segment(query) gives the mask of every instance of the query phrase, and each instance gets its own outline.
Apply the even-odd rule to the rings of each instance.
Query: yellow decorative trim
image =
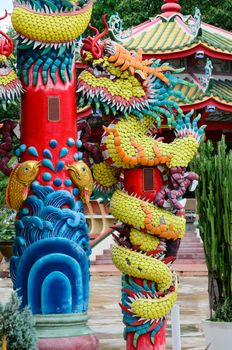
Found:
[[[78,37],[84,32],[90,20],[92,12],[92,1],[88,5],[79,11],[55,14],[38,13],[22,7],[15,7],[12,14],[11,18],[14,29],[21,35],[29,39],[46,43],[63,43],[75,40]]]

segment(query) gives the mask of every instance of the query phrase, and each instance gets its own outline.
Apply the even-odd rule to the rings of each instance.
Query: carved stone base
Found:
[[[68,314],[46,315],[35,315],[36,323],[36,327],[38,338],[38,350],[99,350],[99,342],[97,338],[93,333],[91,329],[87,325],[88,316],[85,312],[81,314]]]

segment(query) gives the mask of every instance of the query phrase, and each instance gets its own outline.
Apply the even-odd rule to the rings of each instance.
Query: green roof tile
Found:
[[[123,40],[124,44],[123,45],[129,50],[137,50],[141,48],[147,53],[154,54],[152,53],[167,52],[179,52],[194,46],[200,44],[218,52],[232,54],[232,33],[222,31],[216,27],[210,26],[209,27],[204,23],[202,23],[201,34],[196,37],[191,33],[191,28],[190,23],[194,23],[192,21],[188,23],[184,17],[178,16],[178,20],[174,15],[171,20],[165,21],[161,19],[151,20],[151,24],[147,26],[139,31],[139,26],[135,28],[137,33],[133,34],[133,29],[131,35],[127,38]]]
[[[209,88],[205,91],[204,91],[197,85],[190,87],[182,85],[177,85],[174,89],[183,92],[189,101],[193,104],[207,99],[212,98],[219,101],[219,102],[228,104],[232,105],[232,80],[227,80],[229,79],[224,80],[220,79],[219,80],[213,79],[211,81],[210,88]],[[182,99],[178,99],[178,102],[183,105],[185,105],[184,101]],[[170,99],[174,99],[173,97]]]

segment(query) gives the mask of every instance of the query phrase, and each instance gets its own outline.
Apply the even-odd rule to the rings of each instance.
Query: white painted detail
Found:
[[[172,336],[172,350],[181,350],[181,344],[180,325],[180,314],[179,305],[177,304],[175,304],[171,310],[171,318]]]
[[[192,184],[189,190],[192,192],[195,191],[196,188],[198,184],[198,181],[197,180],[193,180]]]
[[[13,129],[14,133],[19,140],[20,138],[20,127],[18,123],[17,126]]]

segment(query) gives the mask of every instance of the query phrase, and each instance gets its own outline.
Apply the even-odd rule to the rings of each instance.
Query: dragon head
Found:
[[[79,106],[81,107],[90,104],[94,110],[101,109],[103,114],[132,114],[142,119],[145,113],[151,116],[157,121],[158,127],[160,126],[161,115],[167,116],[170,127],[174,109],[179,113],[183,114],[177,103],[168,98],[176,94],[184,99],[186,97],[179,92],[174,91],[174,86],[181,83],[188,85],[189,83],[175,77],[172,73],[175,70],[170,66],[166,64],[161,64],[159,60],[143,60],[143,49],[139,49],[137,53],[131,53],[120,44],[115,42],[108,38],[101,40],[109,31],[108,25],[106,21],[106,14],[101,18],[105,26],[105,30],[101,34],[95,27],[89,26],[95,33],[95,37],[88,37],[83,40],[83,45],[80,52],[83,60],[89,67],[81,73],[78,80]]]
[[[14,45],[11,39],[7,34],[0,30],[0,36],[1,34],[0,43],[0,103],[5,110],[8,102],[10,102],[15,99],[20,97],[22,89],[21,84],[16,74],[16,73],[12,67],[9,59],[12,55],[14,47]],[[5,11],[5,15],[0,19],[1,20],[7,17],[7,11]]]
[[[29,45],[32,43],[37,46],[43,47],[49,45],[51,45],[55,47],[71,43],[85,31],[90,19],[92,11],[92,0],[82,0],[78,1],[72,0],[15,0],[14,5],[14,9],[12,15],[12,24],[22,40],[24,45]]]

